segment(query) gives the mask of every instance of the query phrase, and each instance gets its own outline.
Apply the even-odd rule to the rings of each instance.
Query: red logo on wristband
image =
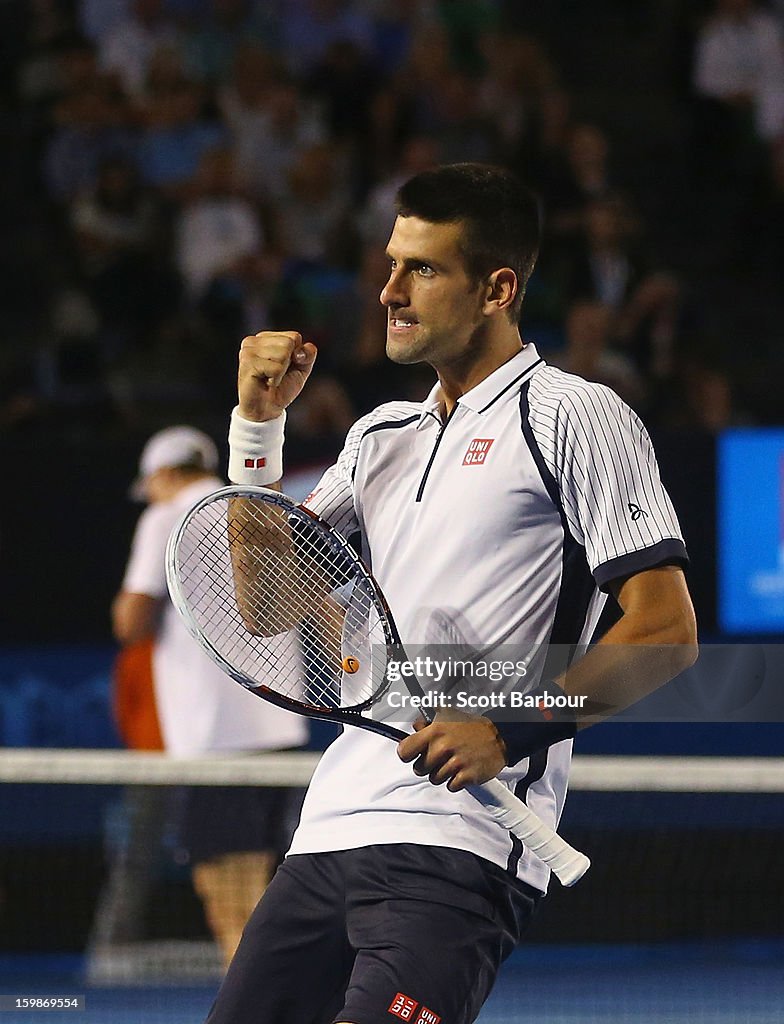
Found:
[[[257,459],[244,459],[244,467],[248,469],[258,469],[266,467],[266,458],[259,458]]]
[[[544,707],[544,697],[538,696],[536,702],[536,708],[541,714],[544,719],[548,721],[552,720],[553,716],[552,712]]]

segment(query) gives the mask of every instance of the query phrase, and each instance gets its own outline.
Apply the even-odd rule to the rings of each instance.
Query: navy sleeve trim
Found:
[[[420,414],[416,414],[399,420],[385,421],[372,425],[365,430],[362,435],[362,439],[374,432],[389,429],[394,429],[406,426],[420,419]]]
[[[606,592],[611,581],[668,563],[677,564],[684,568],[688,565],[688,556],[684,543],[678,538],[667,538],[647,548],[620,556],[602,564],[593,571],[593,575],[600,589]]]

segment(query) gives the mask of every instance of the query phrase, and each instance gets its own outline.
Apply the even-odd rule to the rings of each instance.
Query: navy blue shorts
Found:
[[[521,938],[542,894],[510,877],[504,870],[472,854],[453,849],[397,844],[334,852],[291,856],[284,861],[246,926],[243,937],[206,1024],[330,1024],[339,1020],[358,1024],[471,1024],[492,989],[499,966]]]
[[[269,850],[282,856],[288,848],[299,817],[305,788],[246,786],[195,786],[184,788],[181,797],[179,839],[181,849],[192,866],[230,853]]]

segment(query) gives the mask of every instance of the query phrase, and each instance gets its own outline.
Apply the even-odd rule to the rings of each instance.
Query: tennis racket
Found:
[[[382,720],[381,701],[390,688],[389,662],[402,657],[402,647],[392,614],[377,582],[345,538],[317,515],[276,490],[248,486],[230,486],[203,497],[186,514],[170,537],[165,562],[171,598],[191,634],[225,673],[255,694],[290,711],[306,716],[360,727],[399,742],[408,734]],[[497,778],[466,790],[549,866],[564,885],[574,885],[591,863],[546,825]],[[404,679],[409,693],[423,694],[416,680]]]

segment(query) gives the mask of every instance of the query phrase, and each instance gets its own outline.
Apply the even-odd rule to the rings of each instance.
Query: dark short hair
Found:
[[[460,163],[440,166],[417,174],[401,186],[396,196],[396,213],[403,217],[414,216],[433,223],[463,223],[464,229],[461,247],[467,271],[477,282],[502,266],[515,270],[518,281],[518,293],[509,312],[512,319],[518,319],[524,293],[538,254],[541,234],[540,202],[515,174],[499,166],[477,163]]]

